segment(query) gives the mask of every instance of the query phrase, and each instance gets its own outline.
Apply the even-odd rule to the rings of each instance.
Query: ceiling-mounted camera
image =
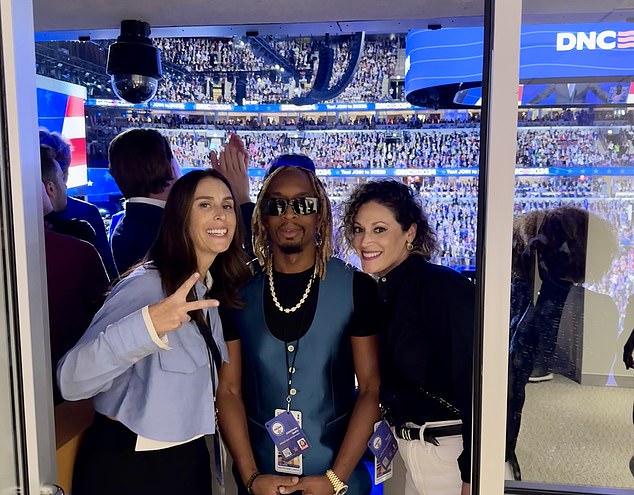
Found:
[[[109,47],[106,71],[111,77],[111,85],[114,92],[118,97],[131,103],[146,103],[154,97],[158,88],[158,81],[162,76],[162,70],[160,52],[152,43],[149,37],[150,27],[147,22],[132,20],[123,20],[121,24],[121,33],[116,42]]]

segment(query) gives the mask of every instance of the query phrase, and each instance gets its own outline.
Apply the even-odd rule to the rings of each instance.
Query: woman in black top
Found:
[[[436,237],[422,209],[404,184],[393,181],[368,182],[355,191],[346,204],[343,229],[347,240],[359,256],[363,270],[377,276],[380,302],[381,403],[386,417],[399,439],[399,450],[407,468],[405,495],[455,495],[469,493],[470,471],[472,355],[473,347],[473,315],[476,290],[469,280],[451,269],[433,264],[428,261],[436,248]]]

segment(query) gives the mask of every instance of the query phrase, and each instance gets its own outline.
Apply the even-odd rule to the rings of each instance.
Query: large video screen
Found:
[[[86,139],[84,104],[87,97],[86,87],[36,75],[38,115],[38,124],[40,128],[44,128],[51,132],[58,132],[71,142],[71,161],[67,185],[71,195],[83,195],[88,181],[87,174]]]
[[[634,82],[616,82],[573,83],[527,84],[521,84],[518,93],[518,106],[550,106],[605,105],[634,104]],[[482,87],[476,87],[459,91],[455,94],[454,103],[467,106],[480,106],[482,97]]]
[[[523,93],[520,104],[524,105],[621,104],[634,103],[634,91],[631,84],[634,80],[634,31],[632,24],[623,23],[584,24],[524,25],[521,30],[519,78]],[[412,30],[407,37],[405,90],[408,100],[418,92],[432,91],[436,88],[455,88],[449,103],[477,105],[481,91],[484,30],[480,27],[468,28],[449,28],[437,30]]]

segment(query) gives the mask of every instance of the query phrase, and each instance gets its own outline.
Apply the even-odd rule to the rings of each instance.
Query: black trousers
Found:
[[[209,454],[203,437],[181,445],[160,450],[136,452],[135,447],[137,435],[122,424],[97,413],[92,424],[86,431],[75,462],[72,489],[73,495],[173,495],[177,494],[198,495],[211,495],[211,471]]]

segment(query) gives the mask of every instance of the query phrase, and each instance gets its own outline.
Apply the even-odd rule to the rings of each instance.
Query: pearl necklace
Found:
[[[272,260],[269,264],[267,272],[268,272],[269,287],[274,304],[278,310],[287,314],[294,312],[301,307],[307,298],[309,294],[314,280],[316,276],[316,263],[313,273],[303,294],[299,302],[294,306],[290,308],[284,308],[279,301],[276,294],[274,286]]]

